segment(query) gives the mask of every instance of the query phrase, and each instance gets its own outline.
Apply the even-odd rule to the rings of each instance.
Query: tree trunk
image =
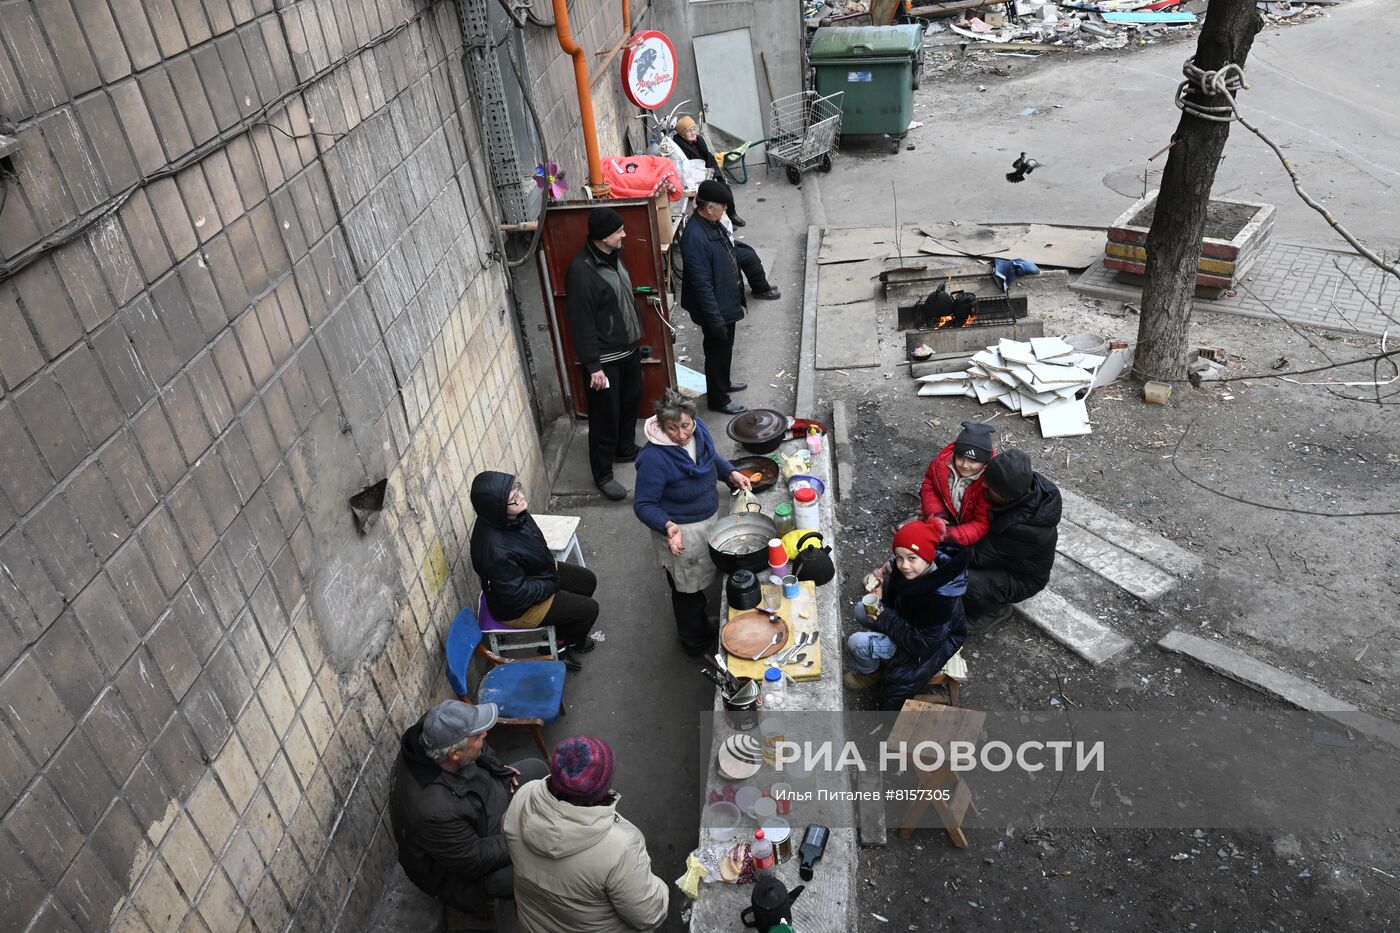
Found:
[[[1147,242],[1146,277],[1134,369],[1145,378],[1180,379],[1185,377],[1188,330],[1210,193],[1229,133],[1230,124],[1204,120],[1183,111],[1170,150]],[[1244,65],[1255,35],[1263,26],[1254,0],[1211,0],[1198,41],[1194,64],[1209,72],[1229,63]],[[1205,105],[1225,105],[1225,97],[1192,92],[1189,98]]]

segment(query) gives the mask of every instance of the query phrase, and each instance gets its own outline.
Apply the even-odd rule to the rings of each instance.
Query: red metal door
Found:
[[[571,399],[575,417],[588,417],[587,376],[574,354],[568,326],[568,297],[564,289],[568,266],[587,240],[587,214],[602,203],[621,214],[627,234],[622,243],[622,258],[632,282],[642,333],[640,341],[643,369],[643,394],[638,414],[643,418],[651,415],[653,404],[667,387],[676,387],[674,352],[657,226],[657,213],[654,200],[636,198],[599,201],[576,201],[551,204],[546,214],[541,239],[543,251],[543,284],[546,310],[553,343],[556,368],[566,398]]]

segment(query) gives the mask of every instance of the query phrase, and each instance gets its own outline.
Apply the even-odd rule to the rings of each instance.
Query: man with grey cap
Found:
[[[544,761],[532,758],[507,767],[484,742],[499,715],[495,704],[474,705],[452,699],[438,704],[403,734],[389,807],[391,824],[401,866],[414,885],[451,907],[476,916],[487,916],[488,898],[513,897],[514,876],[502,827],[504,814],[516,789],[524,783],[546,777],[550,771]]]

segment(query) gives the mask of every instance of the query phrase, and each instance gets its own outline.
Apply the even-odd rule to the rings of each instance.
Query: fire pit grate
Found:
[[[898,330],[951,330],[1012,324],[1028,314],[1028,305],[1026,296],[978,297],[972,306],[939,314],[929,309],[927,301],[898,308]]]

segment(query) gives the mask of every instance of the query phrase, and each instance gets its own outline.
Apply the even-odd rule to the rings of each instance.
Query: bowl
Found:
[[[805,474],[796,474],[788,478],[788,486],[789,494],[795,493],[797,489],[807,486],[815,489],[819,498],[824,495],[826,491],[824,481],[816,476]]]
[[[730,841],[737,836],[742,816],[740,809],[735,804],[725,801],[718,801],[707,806],[702,814],[701,826],[716,842]]]

